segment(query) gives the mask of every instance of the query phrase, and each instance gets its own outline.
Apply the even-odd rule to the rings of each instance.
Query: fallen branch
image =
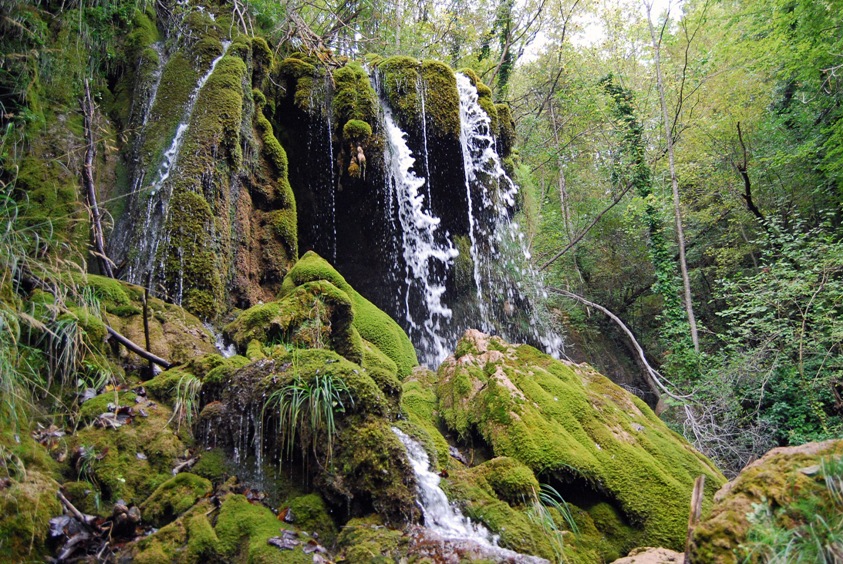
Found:
[[[112,264],[106,253],[100,212],[98,207],[93,172],[93,161],[95,153],[95,147],[93,131],[93,120],[94,108],[88,80],[85,79],[85,96],[81,103],[84,116],[84,126],[86,138],[86,148],[85,163],[83,167],[83,180],[86,190],[88,205],[91,215],[94,244],[96,250],[95,255],[99,259],[104,275],[114,279]]]
[[[705,475],[701,475],[696,478],[694,485],[691,501],[690,511],[684,558],[684,564],[690,564],[690,551],[693,531],[700,517],[704,495]]]
[[[622,320],[605,307],[590,301],[583,297],[568,291],[559,289],[549,288],[550,291],[577,301],[602,312],[619,326],[621,330],[625,333],[635,349],[643,365],[646,369],[647,381],[652,391],[659,397],[662,392],[672,398],[682,402],[690,396],[678,396],[673,393],[661,382],[662,378],[659,372],[652,367],[646,359],[643,349],[629,328],[624,324]]]
[[[539,271],[543,271],[554,262],[560,258],[578,243],[597,223],[604,215],[620,202],[623,197],[628,193],[633,186],[633,182],[629,182],[621,193],[613,199],[612,203],[597,214],[591,223],[583,230],[563,249],[553,257],[545,262],[539,269]]]
[[[57,493],[57,497],[70,514],[81,523],[93,527],[95,526],[95,516],[87,515],[82,514],[59,490]]]
[[[111,326],[106,326],[108,333],[129,350],[145,359],[166,369],[172,368],[175,365],[168,361],[157,356],[141,347],[116,331]]]

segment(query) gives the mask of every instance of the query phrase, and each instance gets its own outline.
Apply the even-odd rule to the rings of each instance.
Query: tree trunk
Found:
[[[677,241],[679,249],[679,259],[684,291],[684,301],[693,344],[695,351],[699,354],[699,341],[697,327],[693,307],[691,290],[685,253],[685,240],[682,221],[678,181],[676,173],[672,129],[666,103],[665,92],[660,62],[660,46],[657,40],[651,17],[652,4],[645,1],[648,19],[648,23],[654,54],[654,60],[657,78],[657,86],[664,125],[668,153],[674,208]]]

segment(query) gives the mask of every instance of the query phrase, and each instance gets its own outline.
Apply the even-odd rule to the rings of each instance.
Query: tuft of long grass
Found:
[[[292,460],[297,442],[305,458],[309,450],[316,458],[319,445],[324,443],[326,455],[325,466],[332,464],[333,444],[336,433],[336,414],[345,412],[347,401],[353,406],[353,399],[349,390],[343,379],[330,373],[325,373],[306,377],[297,374],[290,383],[275,391],[269,396],[264,406],[262,417],[266,417],[268,413],[276,413],[278,420],[278,433],[282,459]]]
[[[753,511],[747,517],[751,524],[745,543],[741,545],[742,562],[749,563],[787,564],[796,563],[838,564],[843,562],[843,457],[831,457],[821,461],[820,467],[824,490],[818,494],[809,495],[775,511],[766,500],[753,506]]]
[[[198,410],[202,385],[202,381],[190,374],[186,374],[178,380],[175,392],[174,410],[170,422],[176,421],[177,431],[182,423],[186,423],[188,427],[192,426],[194,418],[198,415]]]
[[[538,492],[534,491],[530,506],[527,512],[528,519],[535,525],[542,529],[550,543],[554,552],[554,562],[559,563],[568,562],[564,552],[564,531],[569,530],[575,534],[580,531],[574,519],[569,506],[555,488],[546,484],[541,484]],[[556,510],[567,526],[567,529],[560,528],[550,509]]]

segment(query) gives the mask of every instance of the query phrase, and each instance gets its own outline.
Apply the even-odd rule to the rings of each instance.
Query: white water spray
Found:
[[[441,332],[441,322],[451,318],[453,312],[441,300],[445,291],[444,280],[459,252],[448,239],[437,231],[441,220],[424,210],[424,195],[420,192],[426,181],[412,171],[415,161],[406,142],[405,134],[395,123],[389,110],[384,110],[384,121],[388,143],[386,154],[386,178],[390,209],[396,213],[401,226],[402,238],[402,251],[405,264],[405,304],[406,318],[411,330],[420,339],[422,351],[435,351],[436,358],[444,358],[449,345]],[[410,302],[418,296],[424,305],[426,316],[423,320],[414,319]]]

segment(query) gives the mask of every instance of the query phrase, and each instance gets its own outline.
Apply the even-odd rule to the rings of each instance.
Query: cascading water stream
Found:
[[[146,284],[156,271],[155,259],[161,240],[160,235],[163,231],[163,224],[166,219],[169,208],[169,201],[172,194],[172,187],[167,182],[173,169],[177,163],[184,136],[189,126],[200,92],[213,73],[217,65],[227,53],[230,42],[226,41],[223,45],[223,53],[213,60],[208,70],[199,80],[189,98],[181,120],[177,127],[175,135],[169,147],[165,152],[148,194],[143,226],[143,232],[149,235],[143,238],[135,259],[130,262],[127,269],[126,280],[138,284]]]
[[[452,310],[441,302],[445,289],[444,280],[458,253],[452,243],[438,231],[440,220],[424,210],[424,195],[420,192],[426,181],[412,171],[415,161],[406,142],[405,133],[396,125],[388,108],[384,109],[384,124],[387,138],[386,163],[386,187],[389,198],[389,213],[400,222],[402,241],[401,250],[405,265],[404,291],[406,318],[413,338],[419,343],[423,355],[443,358],[448,352],[448,343],[442,332],[442,323],[452,317]],[[413,313],[419,303],[423,306],[425,319],[417,319]]]
[[[520,554],[498,546],[498,538],[481,524],[473,522],[450,503],[445,493],[440,487],[440,477],[429,469],[430,464],[428,455],[422,445],[398,429],[393,426],[392,430],[404,445],[418,485],[418,502],[424,517],[424,528],[431,532],[441,540],[449,542],[466,541],[474,546],[478,556],[501,562],[546,563],[544,559]]]
[[[524,243],[524,238],[517,223],[511,220],[518,188],[503,169],[490,126],[490,118],[479,104],[477,90],[468,77],[458,73],[456,79],[460,101],[461,143],[464,165],[465,187],[468,201],[469,229],[478,313],[477,327],[484,331],[498,333],[508,340],[518,341],[526,337],[542,343],[546,352],[558,357],[562,347],[562,339],[551,330],[534,308],[543,292],[540,275],[530,264],[530,254]],[[516,309],[528,315],[531,334],[511,334],[505,319],[513,315]]]

